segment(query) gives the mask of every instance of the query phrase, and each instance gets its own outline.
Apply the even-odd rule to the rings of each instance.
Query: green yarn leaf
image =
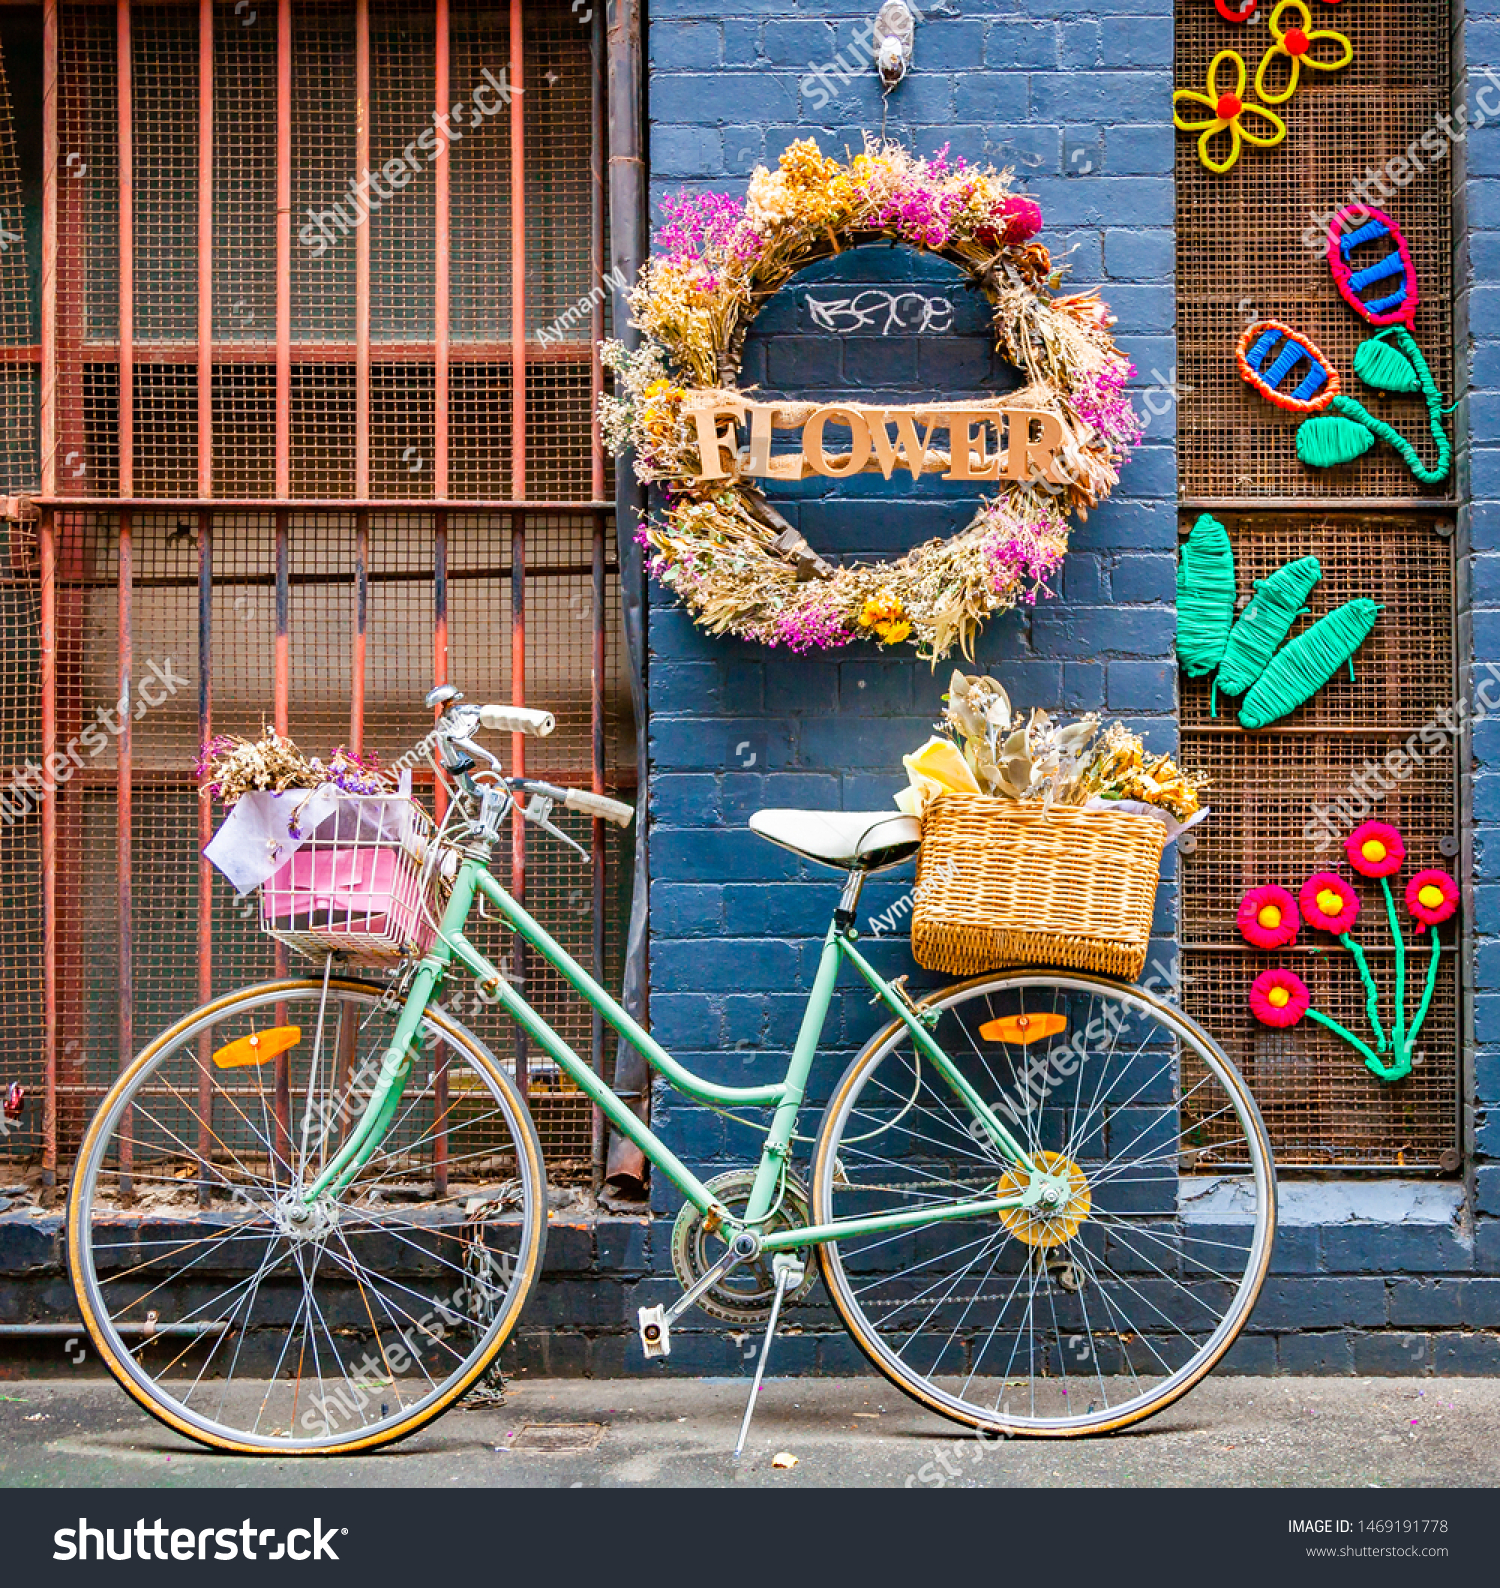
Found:
[[[1181,549],[1177,569],[1177,607],[1176,650],[1181,664],[1190,677],[1204,676],[1216,669],[1224,652],[1234,618],[1236,593],[1233,551],[1224,525],[1205,513],[1196,522]]]
[[[1389,393],[1417,393],[1422,387],[1417,371],[1401,350],[1384,341],[1372,338],[1361,344],[1354,354],[1353,367],[1358,378],[1372,388]]]
[[[1308,556],[1283,565],[1264,580],[1258,581],[1251,599],[1230,632],[1217,677],[1217,689],[1232,695],[1242,695],[1260,678],[1303,607],[1313,587],[1321,579],[1321,567],[1316,557]]]
[[[1296,448],[1299,459],[1310,467],[1332,467],[1355,461],[1373,446],[1375,438],[1373,432],[1361,423],[1335,415],[1318,415],[1305,420],[1296,431]]]
[[[1330,612],[1291,641],[1277,655],[1245,698],[1239,713],[1240,724],[1249,729],[1262,728],[1293,711],[1323,687],[1353,655],[1372,629],[1381,609],[1369,598],[1357,598]]]

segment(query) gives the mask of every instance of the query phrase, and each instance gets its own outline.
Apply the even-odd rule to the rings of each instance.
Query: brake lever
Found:
[[[591,859],[590,854],[568,835],[560,830],[548,819],[555,805],[555,801],[538,793],[532,793],[523,813],[524,819],[567,844],[586,862]]]

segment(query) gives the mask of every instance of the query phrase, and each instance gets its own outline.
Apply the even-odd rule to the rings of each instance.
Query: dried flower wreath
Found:
[[[935,662],[958,645],[967,656],[985,620],[1021,601],[1032,604],[1066,549],[1069,511],[1085,516],[1117,483],[1121,463],[1140,439],[1141,425],[1123,389],[1135,370],[1107,333],[1114,319],[1093,293],[1053,296],[1061,275],[1035,237],[1042,219],[1034,200],[1010,192],[1008,173],[871,141],[847,162],[825,157],[811,139],[792,142],[774,171],[756,168],[744,204],[722,194],[684,194],[662,202],[668,220],[629,300],[643,340],[634,352],[609,342],[603,352],[617,389],[600,403],[601,432],[614,454],[634,450],[637,477],[661,487],[666,507],[641,526],[653,573],[678,594],[704,629],[799,651],[840,646],[862,637],[888,645],[909,641]],[[920,545],[896,561],[831,566],[767,501],[748,474],[745,450],[729,480],[700,480],[697,437],[687,404],[696,391],[735,398],[746,334],[759,309],[801,269],[844,248],[879,241],[899,242],[953,261],[993,306],[997,349],[1023,374],[1025,386],[1006,401],[1056,417],[1063,435],[1050,478],[1008,479],[959,534]],[[949,457],[922,442],[917,468],[948,469]]]

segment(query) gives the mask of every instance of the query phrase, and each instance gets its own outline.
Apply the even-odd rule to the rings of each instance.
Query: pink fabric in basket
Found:
[[[433,936],[419,909],[420,888],[416,873],[407,857],[397,849],[372,846],[342,850],[304,848],[292,856],[263,884],[269,914],[279,923],[289,917],[330,916],[326,923],[320,920],[314,929],[331,932],[374,933],[412,939],[425,947]]]

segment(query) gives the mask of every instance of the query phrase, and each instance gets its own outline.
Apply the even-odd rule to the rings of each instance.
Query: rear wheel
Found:
[[[89,1333],[115,1377],[144,1408],[178,1431],[218,1449],[243,1453],[334,1454],[374,1448],[412,1433],[453,1404],[483,1374],[510,1333],[540,1268],[546,1228],[545,1179],[536,1131],[509,1079],[477,1041],[435,1008],[424,1017],[416,1060],[387,1134],[351,1186],[309,1203],[303,1194],[357,1123],[392,1038],[401,1007],[363,983],[268,983],[203,1006],[147,1046],[108,1093],[84,1139],[69,1198],[69,1255],[75,1292]]]
[[[1271,1152],[1258,1111],[1239,1074],[1210,1037],[1168,1003],[1143,990],[1086,975],[1017,972],[982,978],[932,996],[936,1040],[1023,1147],[1053,1178],[1055,1205],[845,1239],[818,1248],[831,1297],[857,1342],[880,1371],[923,1404],[974,1428],[1019,1435],[1064,1436],[1110,1431],[1148,1417],[1185,1393],[1223,1357],[1251,1312],[1266,1272],[1276,1219]],[[897,1022],[874,1039],[848,1069],[828,1105],[815,1150],[811,1192],[814,1223],[945,1205],[1024,1191],[1030,1177],[1007,1162],[965,1104]]]

